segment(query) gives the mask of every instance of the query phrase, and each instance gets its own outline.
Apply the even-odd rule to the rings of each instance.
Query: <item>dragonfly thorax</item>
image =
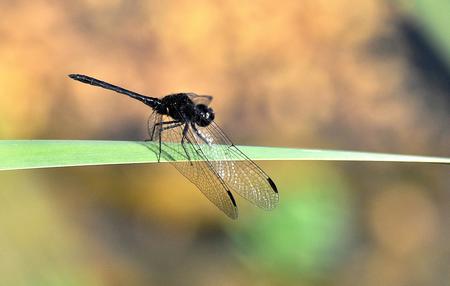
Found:
[[[203,104],[198,104],[196,105],[186,93],[178,93],[174,94],[168,95],[161,99],[162,107],[161,109],[157,110],[158,113],[169,116],[175,120],[182,122],[187,122],[194,123],[199,126],[204,127],[209,125],[213,121],[215,116],[213,109]]]

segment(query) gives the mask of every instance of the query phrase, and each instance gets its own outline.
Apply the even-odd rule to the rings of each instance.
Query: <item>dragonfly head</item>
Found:
[[[196,107],[196,112],[195,123],[199,126],[203,127],[207,126],[214,120],[215,116],[213,109],[203,104],[197,104]]]

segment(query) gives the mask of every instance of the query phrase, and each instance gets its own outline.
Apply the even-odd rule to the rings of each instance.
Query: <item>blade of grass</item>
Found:
[[[7,170],[41,168],[98,165],[144,163],[153,163],[157,162],[156,154],[148,148],[154,142],[123,141],[59,140],[0,140],[0,170]],[[254,160],[316,160],[339,161],[369,161],[402,162],[441,163],[450,164],[450,158],[431,157],[361,152],[325,150],[304,149],[269,147],[237,146],[248,156]]]

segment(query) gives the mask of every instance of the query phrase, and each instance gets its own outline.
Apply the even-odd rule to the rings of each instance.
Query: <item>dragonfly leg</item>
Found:
[[[162,122],[162,121],[154,125],[161,125],[161,126],[165,124],[172,124],[172,125],[161,127],[158,129],[159,135],[159,147],[158,158],[158,162],[160,162],[161,155],[162,151],[162,136],[161,136],[163,131],[175,128],[180,126],[184,124],[183,122],[175,121],[170,121]]]
[[[190,140],[187,136],[187,134],[189,130],[189,125],[186,123],[184,127],[183,132],[181,143],[182,146],[191,165],[192,165],[192,162],[188,152],[187,151],[185,144],[185,140],[192,144]]]
[[[179,121],[162,121],[161,119],[161,121],[153,125],[152,131],[150,135],[150,140],[145,140],[148,141],[153,141],[154,137],[154,133],[157,126],[167,125],[168,124],[179,123]]]
[[[200,129],[199,131],[196,125],[195,127],[195,123],[191,123],[191,125],[197,136],[204,142],[208,145],[212,145],[211,144],[200,131]]]

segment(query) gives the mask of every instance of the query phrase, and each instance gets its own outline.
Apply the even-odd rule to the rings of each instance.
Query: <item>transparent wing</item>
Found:
[[[279,195],[276,186],[269,176],[233,144],[216,123],[212,122],[209,126],[203,128],[192,126],[193,131],[198,144],[203,153],[210,161],[212,167],[224,182],[234,191],[260,208],[268,210],[275,208],[279,201]]]
[[[208,95],[200,95],[193,93],[187,93],[187,95],[196,105],[198,104],[202,104],[208,106],[211,102],[213,98],[212,96]]]
[[[228,187],[220,176],[216,174],[210,163],[194,142],[193,133],[188,130],[187,137],[181,145],[185,125],[177,125],[175,122],[170,124],[156,125],[154,134],[153,141],[159,142],[160,128],[166,129],[161,131],[162,151],[161,156],[171,162],[177,169],[181,173],[188,179],[213,203],[230,218],[235,219],[238,217],[237,205],[233,196]],[[155,114],[154,119],[156,120],[155,124],[165,118]],[[187,162],[172,162],[181,159],[187,160]],[[149,125],[149,129],[150,135],[153,129],[153,126]],[[156,147],[155,152],[159,152],[159,147],[155,143]],[[171,118],[166,118],[167,123]]]

